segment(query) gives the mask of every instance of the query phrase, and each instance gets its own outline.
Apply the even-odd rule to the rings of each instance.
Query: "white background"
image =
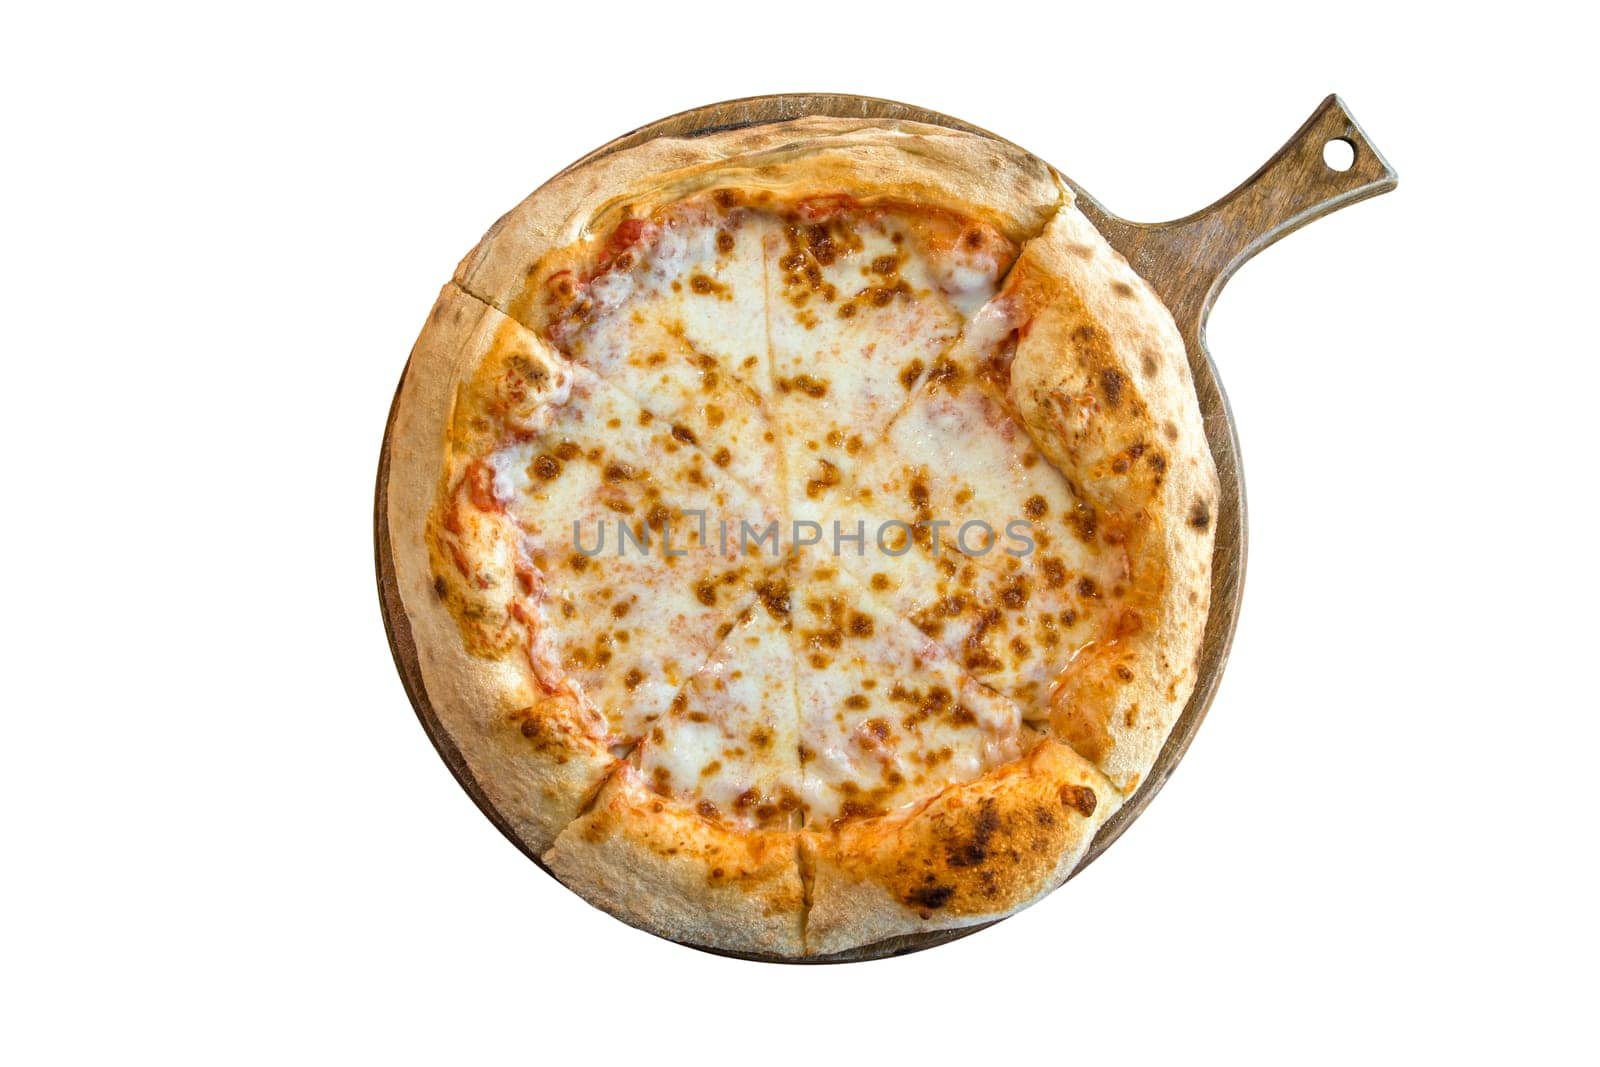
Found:
[[[1422,16],[1397,3],[1290,7],[974,5],[748,3],[375,7],[27,7],[0,31],[3,144],[5,571],[0,1056],[10,1062],[839,1062],[1478,1061],[1507,1056],[1595,1062],[1596,618],[1593,64],[1586,37],[1550,4]],[[671,112],[729,97],[813,88],[894,97],[960,116],[1030,147],[1128,217],[1159,220],[1200,208],[1249,174],[1334,90],[1402,174],[1400,190],[1322,220],[1262,254],[1229,284],[1209,331],[1243,437],[1251,504],[1250,576],[1231,667],[1207,724],[1164,794],[1105,859],[1042,905],[979,936],[907,959],[826,969],[766,966],[705,956],[628,929],[561,889],[508,845],[460,792],[417,725],[391,665],[374,595],[370,516],[375,458],[394,383],[438,287],[488,224],[561,166],[615,135]]]

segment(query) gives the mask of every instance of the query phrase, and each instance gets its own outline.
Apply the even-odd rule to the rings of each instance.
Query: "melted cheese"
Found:
[[[921,800],[949,783],[969,780],[1020,753],[1021,714],[1014,704],[978,685],[938,644],[882,604],[828,557],[812,556],[803,567],[796,589],[794,629],[801,744],[805,762],[804,794],[810,816],[822,820],[884,813]]]
[[[1107,599],[1119,594],[1126,561],[1098,541],[1095,514],[1057,470],[1043,458],[998,397],[980,383],[970,380],[922,390],[860,470],[858,484],[882,512],[904,522],[937,521],[947,561],[960,561],[957,569],[946,566],[944,586],[895,574],[891,598],[906,614],[947,646],[977,678],[1026,704],[1030,717],[1043,717],[1049,686],[1071,652],[1092,639]]]
[[[713,531],[701,542],[699,521],[683,509],[701,508],[720,513],[769,515],[761,501],[614,388],[579,367],[570,402],[554,411],[540,436],[511,444],[488,457],[496,494],[522,533],[522,553],[530,568],[526,607],[535,635],[555,649],[567,671],[625,744],[639,738],[716,646],[724,620],[755,600],[751,582],[759,567],[724,551]],[[662,530],[672,538],[668,556]],[[623,541],[624,526],[634,537]]]
[[[776,464],[776,442],[765,407],[768,377],[763,255],[764,240],[776,226],[770,219],[739,214],[718,218],[693,210],[652,230],[652,240],[628,270],[610,270],[591,283],[590,299],[599,312],[567,338],[567,350],[573,358],[640,403],[687,442],[698,444],[712,461],[764,495],[776,507],[782,493],[767,477]]]
[[[795,699],[794,660],[789,644],[787,617],[760,603],[747,610],[646,736],[639,750],[639,768],[655,790],[689,797],[703,815],[727,818],[748,826],[798,826],[802,803],[797,791],[800,780],[800,744]]]
[[[1026,720],[1043,717],[1051,677],[1093,636],[1093,600],[1115,581],[1115,565],[1084,538],[1074,488],[1042,458],[983,376],[1013,330],[1002,301],[991,300],[1014,250],[990,230],[950,216],[808,204],[757,206],[693,200],[618,230],[547,330],[559,353],[530,333],[512,339],[528,367],[498,414],[508,432],[480,468],[493,515],[478,600],[510,599],[501,616],[519,621],[541,680],[568,687],[598,712],[649,786],[711,818],[753,828],[821,824],[902,809],[1019,756]],[[793,520],[816,522],[825,539],[795,560],[744,552],[718,535],[718,523],[780,524],[786,549]],[[1004,540],[1010,520],[1028,522],[1032,554],[962,553],[959,522],[982,519]],[[670,522],[677,552],[618,550],[619,525],[635,530]],[[832,525],[866,539],[833,553]],[[691,510],[703,508],[710,530],[704,538]],[[942,531],[912,526],[935,519],[952,524]],[[521,387],[526,377],[543,383],[536,396]]]
[[[774,390],[772,406],[784,456],[788,498],[801,515],[812,518],[833,485],[839,485],[940,356],[958,338],[963,319],[938,288],[928,263],[910,254],[904,229],[891,220],[862,220],[853,225],[838,218],[815,224],[793,223],[767,242],[767,311]]]

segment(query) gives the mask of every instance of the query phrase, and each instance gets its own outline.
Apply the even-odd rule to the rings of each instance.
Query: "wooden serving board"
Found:
[[[1164,223],[1136,223],[1116,216],[1069,178],[1081,210],[1154,288],[1171,311],[1183,336],[1221,486],[1213,568],[1211,609],[1204,636],[1198,685],[1151,771],[1128,802],[1104,824],[1074,876],[1106,850],[1154,798],[1183,757],[1215,697],[1232,643],[1242,594],[1246,552],[1246,501],[1238,440],[1232,414],[1204,338],[1210,309],[1228,278],[1256,252],[1318,217],[1395,188],[1398,178],[1335,94],[1328,96],[1293,136],[1254,174],[1225,197],[1187,217]],[[785,94],[727,101],[661,119],[602,146],[571,166],[660,137],[686,137],[815,115],[923,122],[1004,140],[987,131],[940,113],[892,101],[844,94]],[[510,841],[522,847],[478,787],[427,700],[410,628],[395,579],[386,518],[391,409],[379,462],[375,514],[376,563],[380,603],[393,654],[407,693],[428,735],[464,789]],[[906,954],[964,937],[993,924],[894,938],[836,955],[799,960],[754,956],[779,962],[847,962]],[[1342,140],[1355,154],[1348,169],[1338,170],[1323,160],[1326,145]]]

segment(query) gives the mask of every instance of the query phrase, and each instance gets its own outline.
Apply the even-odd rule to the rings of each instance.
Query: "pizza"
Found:
[[[1069,877],[1100,828],[1142,784],[1193,689],[1207,612],[1218,484],[1182,342],[1166,307],[1080,212],[1060,175],[1025,152],[990,138],[907,122],[807,118],[683,139],[661,138],[592,159],[559,175],[497,223],[444,287],[412,354],[392,418],[386,488],[392,563],[427,703],[474,790],[512,836],[574,892],[631,924],[688,944],[763,957],[827,957],[893,938],[990,922],[1035,902]]]

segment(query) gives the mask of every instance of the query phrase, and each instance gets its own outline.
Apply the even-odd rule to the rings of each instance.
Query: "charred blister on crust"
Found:
[[[856,824],[842,833],[837,846],[823,851],[824,860],[858,877],[869,877],[883,885],[899,902],[923,921],[1004,912],[1048,888],[1061,866],[1061,859],[1087,844],[1102,808],[1100,793],[1051,741],[979,784],[955,788],[901,826],[891,830],[889,819],[879,818]]]

